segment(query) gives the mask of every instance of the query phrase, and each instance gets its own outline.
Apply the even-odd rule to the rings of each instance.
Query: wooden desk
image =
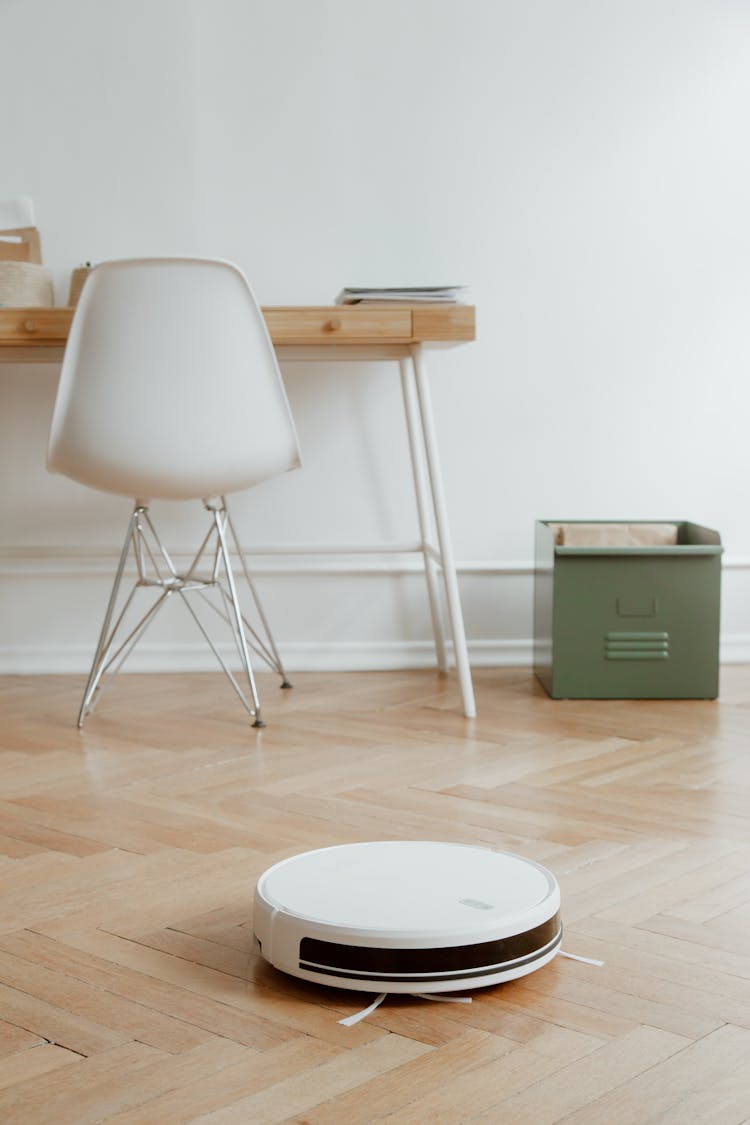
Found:
[[[422,343],[459,343],[475,339],[474,307],[462,305],[360,305],[324,307],[275,307],[262,309],[274,346],[329,345],[374,346],[380,344],[395,346]],[[0,362],[56,362],[61,360],[73,315],[73,308],[57,307],[53,308],[0,308]]]
[[[438,666],[444,673],[448,668],[448,635],[445,628],[438,580],[442,575],[452,648],[462,695],[464,714],[472,718],[476,713],[470,669],[427,378],[425,351],[431,346],[457,345],[475,339],[475,309],[465,305],[394,305],[362,304],[354,306],[263,308],[263,313],[279,357],[283,362],[397,360],[399,365],[419,525],[419,539],[414,544],[368,547],[349,545],[321,550],[318,554],[402,553],[415,552],[422,555]],[[61,361],[73,314],[71,308],[34,308],[26,309],[0,309],[0,362],[55,363]],[[308,554],[310,547],[289,549]]]

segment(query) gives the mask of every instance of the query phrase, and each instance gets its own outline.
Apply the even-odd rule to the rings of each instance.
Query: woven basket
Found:
[[[52,277],[45,267],[34,263],[15,261],[0,261],[0,307],[51,307],[54,303]]]

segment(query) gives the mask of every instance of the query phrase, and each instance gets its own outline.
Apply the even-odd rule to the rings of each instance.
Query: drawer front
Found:
[[[412,315],[409,309],[387,309],[334,307],[315,309],[275,308],[262,310],[274,344],[346,342],[397,342],[410,341],[412,334]]]
[[[719,556],[682,555],[648,556],[635,553],[616,556],[555,556],[552,665],[553,692],[556,697],[629,699],[646,698],[715,698],[718,689],[721,568]]]
[[[66,341],[72,318],[72,309],[66,308],[51,309],[47,308],[14,308],[12,309],[0,309],[0,343],[19,345],[46,343],[62,344]]]

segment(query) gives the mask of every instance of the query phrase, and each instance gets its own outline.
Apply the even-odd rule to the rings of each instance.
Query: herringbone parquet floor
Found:
[[[297,676],[291,693],[261,678],[268,729],[253,732],[219,676],[126,676],[114,687],[82,735],[73,726],[82,684],[74,676],[1,679],[0,923],[0,1121],[10,1123],[167,1125],[180,1122],[435,1122],[740,1124],[750,1117],[750,667],[723,669],[721,702],[551,702],[526,670],[482,670],[475,674],[479,719],[461,718],[455,681],[425,672]],[[290,854],[339,842],[385,838],[444,839],[518,851],[552,868],[561,883],[567,950],[604,961],[602,968],[560,958],[524,979],[475,993],[471,1006],[392,997],[353,1029],[337,1024],[368,998],[284,978],[253,955],[251,909],[255,879],[268,865]]]

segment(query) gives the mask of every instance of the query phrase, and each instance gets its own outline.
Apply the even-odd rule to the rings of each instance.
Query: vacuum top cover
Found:
[[[270,907],[323,926],[334,925],[338,931],[351,930],[375,936],[379,933],[424,934],[425,930],[446,935],[470,930],[475,937],[486,930],[499,937],[503,928],[512,933],[520,915],[527,919],[541,908],[540,919],[549,915],[549,902],[555,886],[550,873],[532,861],[510,854],[473,846],[423,841],[392,841],[345,845],[304,853],[284,861],[269,869],[258,882],[258,892]]]

